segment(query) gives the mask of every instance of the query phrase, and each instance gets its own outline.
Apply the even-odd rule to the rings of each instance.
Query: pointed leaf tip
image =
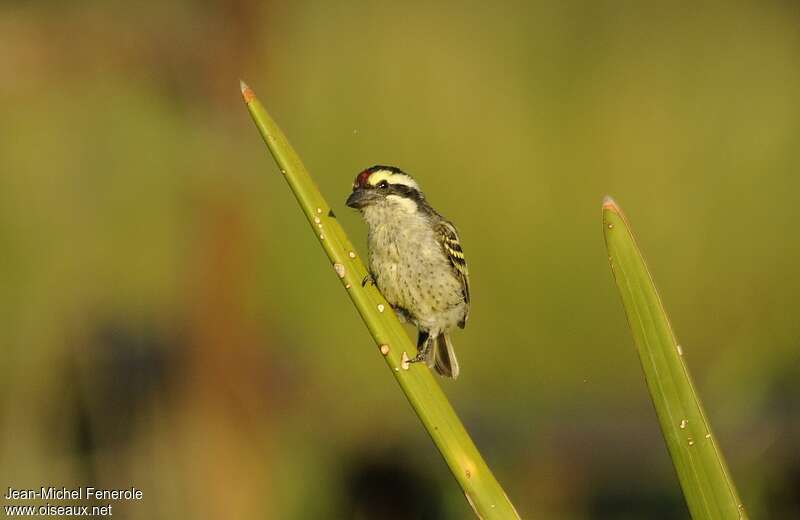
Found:
[[[251,88],[242,80],[240,80],[240,87],[243,98],[246,104],[247,103],[255,99],[255,94]]]
[[[615,200],[611,196],[607,195],[603,198],[602,207],[603,210],[608,210],[616,212],[621,211]]]

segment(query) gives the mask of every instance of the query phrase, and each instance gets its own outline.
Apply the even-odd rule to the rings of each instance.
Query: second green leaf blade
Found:
[[[623,212],[612,199],[606,198],[603,204],[603,227],[609,259],[616,284],[619,290],[653,403],[690,512],[694,519],[746,519],[746,515],[684,362],[682,350],[677,342],[650,273],[638,247]]]

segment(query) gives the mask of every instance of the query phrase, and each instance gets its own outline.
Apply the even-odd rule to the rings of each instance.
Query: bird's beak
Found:
[[[373,191],[362,188],[359,188],[352,192],[346,201],[346,205],[351,208],[360,209],[372,202],[374,198]]]

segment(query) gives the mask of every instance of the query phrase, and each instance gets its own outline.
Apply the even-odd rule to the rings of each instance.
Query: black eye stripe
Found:
[[[418,203],[424,202],[424,196],[416,189],[403,184],[390,184],[388,190],[385,190],[386,195],[393,195],[398,196],[412,200]]]

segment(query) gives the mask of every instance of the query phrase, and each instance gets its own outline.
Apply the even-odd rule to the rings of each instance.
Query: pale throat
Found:
[[[420,224],[423,219],[419,213],[417,203],[413,200],[395,195],[388,195],[384,201],[368,206],[362,210],[363,217],[371,229],[386,228],[408,229]]]

